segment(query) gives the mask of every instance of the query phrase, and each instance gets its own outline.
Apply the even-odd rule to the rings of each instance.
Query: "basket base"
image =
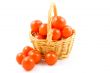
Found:
[[[55,51],[57,53],[58,57],[58,59],[63,59],[67,58],[72,49],[73,44],[74,40],[75,34],[66,39],[63,39],[59,41],[51,41],[51,43],[49,44],[46,43],[49,42],[45,39],[41,40],[37,39],[33,36],[30,34],[30,38],[33,45],[35,49],[38,49],[41,53],[43,56],[46,52],[51,51]]]

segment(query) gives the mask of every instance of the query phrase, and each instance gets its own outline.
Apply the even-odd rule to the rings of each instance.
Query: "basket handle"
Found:
[[[51,23],[52,19],[52,14],[53,12],[54,16],[57,16],[57,9],[55,3],[52,3],[49,10],[48,14],[48,18],[47,31],[47,40],[48,44],[51,43],[52,39],[52,27]]]

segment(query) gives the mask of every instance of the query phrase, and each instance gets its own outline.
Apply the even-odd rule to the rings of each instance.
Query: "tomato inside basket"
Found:
[[[57,41],[63,39],[65,39],[69,37],[73,34],[75,33],[74,28],[73,30],[70,26],[66,25],[66,21],[65,18],[64,18],[61,16],[54,16],[52,19],[51,25],[52,33],[52,40]],[[35,22],[34,20],[32,24],[31,22],[31,28],[33,25],[33,29],[32,27],[31,30],[32,36],[33,34],[36,38],[37,36],[37,39],[46,39],[47,33],[47,29],[48,31],[47,26],[48,26],[47,23],[42,23],[41,20],[35,20]]]

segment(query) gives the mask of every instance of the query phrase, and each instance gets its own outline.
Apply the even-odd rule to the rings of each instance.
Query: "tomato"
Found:
[[[52,27],[55,28],[62,30],[65,25],[66,27],[66,21],[63,17],[59,16],[54,16],[52,20]]]
[[[40,20],[36,20],[32,22],[31,25],[31,30],[34,32],[38,32],[39,28],[42,23]]]
[[[38,34],[35,36],[37,39],[46,39],[46,36]]]
[[[33,50],[33,48],[29,46],[25,46],[23,49],[23,51],[22,51],[25,56],[28,56],[29,51]]]
[[[31,58],[32,57],[36,64],[38,64],[39,63],[41,59],[41,55],[39,51],[35,50],[30,51],[28,54]]]
[[[52,40],[56,41],[54,40],[59,40],[61,38],[61,34],[60,30],[57,29],[53,29],[53,30],[52,34],[53,32],[52,39]]]
[[[43,35],[47,35],[47,24],[42,24],[39,28],[39,34]]]
[[[51,51],[45,54],[45,62],[49,65],[54,65],[57,61],[57,56],[55,52]]]
[[[62,32],[62,36],[63,38],[67,38],[70,37],[73,33],[73,29],[69,26],[67,26],[63,28]]]
[[[32,70],[30,69],[34,69],[32,68],[36,65],[35,64],[34,60],[30,57],[28,56],[29,57],[25,57],[22,62],[22,67],[27,71]]]
[[[16,62],[17,60],[18,64],[22,64],[21,63],[25,56],[23,53],[18,53],[16,57]]]

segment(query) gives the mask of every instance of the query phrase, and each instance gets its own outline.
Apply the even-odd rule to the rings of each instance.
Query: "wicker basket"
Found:
[[[53,4],[51,4],[48,14],[48,18],[47,31],[47,38],[45,39],[39,39],[35,38],[30,32],[30,37],[31,41],[35,48],[37,48],[41,53],[42,54],[44,55],[46,52],[51,51],[55,51],[57,53],[58,57],[58,59],[63,59],[67,57],[68,57],[69,54],[72,48],[72,47],[74,40],[75,34],[74,34],[66,39],[62,39],[58,41],[53,41],[52,38],[52,33],[51,29],[52,31],[51,26],[52,14],[53,12],[54,16],[57,16],[57,11],[56,6],[53,2]]]

